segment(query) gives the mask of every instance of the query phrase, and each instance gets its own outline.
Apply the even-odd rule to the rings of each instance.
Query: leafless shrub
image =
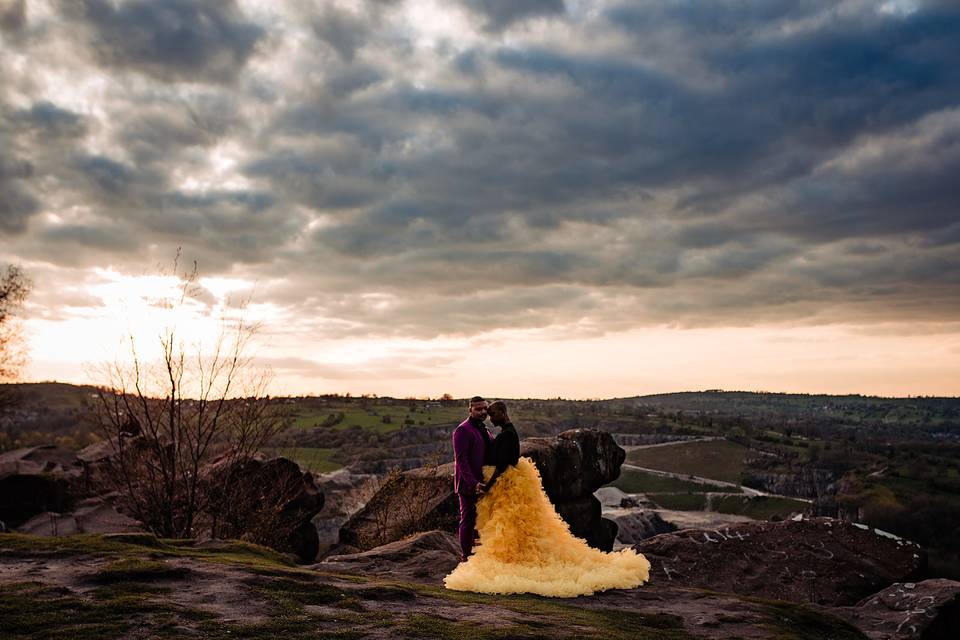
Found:
[[[168,326],[158,337],[161,355],[158,361],[147,361],[132,332],[126,339],[127,359],[114,361],[102,367],[107,384],[99,389],[95,406],[95,425],[112,450],[101,479],[120,496],[121,506],[155,534],[166,537],[191,537],[197,534],[201,515],[212,506],[202,481],[204,469],[216,458],[230,469],[258,452],[285,424],[266,392],[270,372],[255,370],[246,352],[257,328],[239,319],[231,323],[224,322],[214,344],[206,352],[198,345],[188,344],[181,336],[180,327]],[[196,264],[192,272],[182,277],[179,299],[168,303],[180,306],[197,282]]]

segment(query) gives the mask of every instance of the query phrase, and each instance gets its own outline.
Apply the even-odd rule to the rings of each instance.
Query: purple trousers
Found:
[[[477,533],[475,529],[476,523],[476,506],[477,496],[474,494],[466,494],[458,493],[459,503],[459,511],[460,519],[458,531],[458,536],[461,549],[461,560],[464,561],[471,555],[473,546],[477,537]]]

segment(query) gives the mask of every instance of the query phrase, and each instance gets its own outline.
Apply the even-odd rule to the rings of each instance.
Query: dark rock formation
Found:
[[[846,607],[832,611],[857,626],[872,640],[954,640],[960,630],[960,582],[944,579],[930,579],[917,583],[896,583],[861,601],[854,607]]]
[[[312,474],[302,472],[296,463],[283,457],[266,460],[247,458],[239,460],[225,458],[213,463],[205,472],[204,489],[210,497],[210,517],[217,537],[237,537],[294,553],[300,562],[313,562],[319,551],[319,538],[311,520],[324,506],[325,497],[315,484]]]
[[[635,544],[659,534],[675,532],[678,526],[664,520],[657,511],[633,511],[613,518],[618,526],[618,532],[617,539],[624,544]]]
[[[436,467],[429,467],[391,474],[364,507],[350,518],[340,530],[339,539],[342,544],[366,550],[392,542],[417,532],[437,529],[455,532],[458,523],[459,502],[452,489],[453,463]]]
[[[578,429],[562,433],[555,438],[532,438],[521,442],[521,454],[532,459],[540,471],[546,493],[576,535],[585,539],[594,547],[610,551],[616,536],[616,524],[601,517],[600,503],[592,494],[601,486],[616,479],[626,454],[607,433],[594,430]],[[351,517],[340,530],[340,543],[363,549],[371,549],[417,532],[438,529],[452,532],[456,530],[459,506],[457,498],[452,489],[453,463],[440,466],[416,469],[393,474],[362,509]]]
[[[830,470],[802,467],[793,472],[783,473],[750,470],[743,481],[746,486],[774,494],[818,499],[836,494],[835,476]]]
[[[539,470],[546,493],[555,504],[567,500],[573,500],[591,495],[602,486],[618,479],[626,454],[609,433],[593,429],[574,429],[560,434],[554,438],[528,438],[521,443],[521,455],[530,458]]]
[[[35,516],[17,528],[20,532],[38,535],[57,536],[85,533],[117,533],[142,531],[141,523],[120,513],[103,498],[90,498],[79,503],[72,512],[66,513],[46,512]]]
[[[77,497],[76,482],[83,472],[73,452],[54,446],[39,446],[0,453],[0,518],[11,527],[16,527],[38,514],[49,512],[64,512],[71,508]]]
[[[698,587],[734,593],[825,605],[849,605],[894,583],[908,580],[920,574],[926,563],[926,554],[917,544],[866,527],[828,518],[805,518],[776,523],[770,522],[743,523],[716,530],[684,530],[655,537],[633,546],[651,561],[651,580],[665,581],[674,586]]]
[[[359,574],[366,576],[388,576],[392,579],[400,579],[437,584],[457,565],[459,556],[459,545],[455,537],[450,533],[441,531],[428,531],[360,553],[332,556],[311,567],[320,571],[340,573]]]

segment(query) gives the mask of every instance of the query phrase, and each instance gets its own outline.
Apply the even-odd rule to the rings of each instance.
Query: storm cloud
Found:
[[[85,1],[3,5],[0,26],[14,36],[0,43],[0,72],[11,81],[0,89],[0,241],[5,256],[81,281],[89,268],[107,265],[136,274],[182,250],[204,273],[257,281],[257,296],[322,334],[402,337],[469,336],[504,328],[568,327],[571,332],[603,333],[645,326],[745,326],[763,322],[822,323],[955,320],[960,309],[960,189],[960,9],[948,2],[774,1],[564,3],[560,0],[428,2]]]

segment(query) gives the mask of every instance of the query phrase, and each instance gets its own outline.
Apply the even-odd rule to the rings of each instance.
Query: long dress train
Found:
[[[572,535],[566,522],[558,515],[543,489],[539,472],[530,459],[522,457],[515,466],[507,469],[477,505],[478,545],[467,561],[460,564],[444,579],[445,587],[455,590],[502,594],[529,593],[559,597],[574,597],[614,588],[635,588],[648,580],[650,563],[643,556],[630,549],[606,553],[588,546],[585,541]],[[484,467],[485,478],[489,478],[495,467]]]

